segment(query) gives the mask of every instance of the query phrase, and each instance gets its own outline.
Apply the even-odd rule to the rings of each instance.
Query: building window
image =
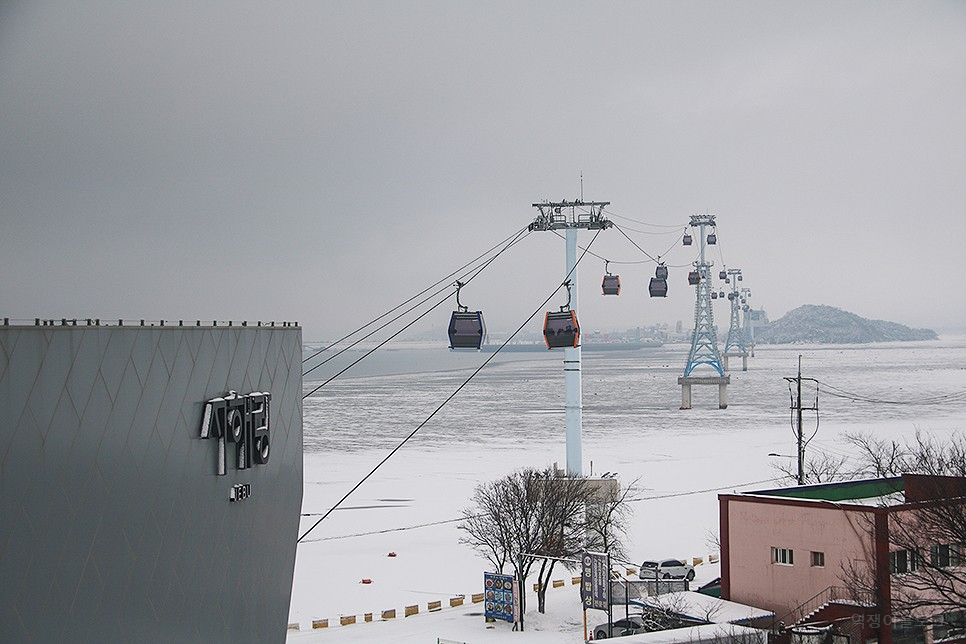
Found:
[[[824,552],[812,551],[810,559],[811,559],[811,567],[825,567],[825,556]]]
[[[933,624],[933,641],[940,641],[953,638],[960,639],[966,632],[966,616],[963,611],[955,611],[936,616],[931,620]]]
[[[900,550],[890,552],[890,572],[893,574],[901,574],[915,572],[918,568],[918,554],[913,550]]]
[[[793,550],[789,548],[785,548],[771,547],[771,562],[775,564],[794,565]]]
[[[949,567],[954,567],[962,565],[963,548],[962,544],[942,544],[940,545],[935,545],[931,547],[931,562],[934,567],[944,568]]]

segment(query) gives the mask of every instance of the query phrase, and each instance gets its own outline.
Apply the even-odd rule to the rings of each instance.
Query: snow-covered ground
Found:
[[[562,365],[558,356],[518,354],[489,365],[345,502],[301,542],[298,551],[290,618],[302,631],[289,633],[293,641],[377,642],[478,641],[580,642],[584,631],[577,589],[568,583],[573,573],[561,568],[553,575],[568,585],[548,591],[548,615],[539,615],[530,600],[526,634],[510,633],[509,623],[485,624],[480,604],[470,604],[470,595],[481,591],[486,562],[461,543],[457,520],[476,486],[524,466],[542,467],[565,462]],[[695,387],[693,410],[681,411],[677,380],[686,358],[687,346],[609,353],[583,353],[583,473],[616,472],[623,485],[637,480],[643,499],[636,503],[627,547],[632,559],[705,557],[716,548],[718,493],[775,486],[774,453],[794,454],[786,377],[794,376],[801,353],[804,375],[845,390],[879,399],[910,402],[944,393],[960,395],[966,390],[966,339],[957,337],[922,343],[901,343],[869,347],[759,347],[748,371],[732,370],[728,410],[717,410],[717,387]],[[335,380],[305,402],[305,479],[303,532],[421,423],[470,375],[486,354],[420,353],[418,361],[402,350],[385,363],[385,374]],[[839,437],[843,431],[865,430],[888,436],[911,435],[918,429],[943,434],[965,427],[966,401],[955,397],[937,404],[873,404],[834,397],[822,390],[820,431],[808,448],[835,454],[848,452]],[[605,621],[604,612],[588,611],[589,626]],[[466,595],[465,606],[449,609],[449,598]],[[403,618],[404,607],[418,604],[421,614]],[[311,630],[315,619],[329,619],[329,629]],[[399,618],[381,622],[381,611],[395,609]],[[442,601],[442,611],[426,614],[428,602]],[[339,626],[340,616],[357,616],[356,625]],[[373,623],[362,623],[366,613],[373,613]],[[700,566],[699,582],[710,573]]]

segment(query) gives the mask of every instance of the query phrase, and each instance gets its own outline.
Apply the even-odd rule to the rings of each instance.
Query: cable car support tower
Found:
[[[614,223],[603,217],[603,209],[611,202],[587,202],[576,200],[572,201],[535,203],[531,205],[539,210],[539,214],[529,226],[530,231],[565,231],[566,247],[566,271],[565,283],[569,282],[570,298],[570,308],[577,309],[578,298],[577,277],[577,230],[602,230],[612,227]],[[566,436],[566,463],[568,476],[582,477],[582,421],[581,348],[579,343],[574,347],[566,347],[564,357]]]
[[[747,301],[751,296],[751,289],[744,287],[741,288],[741,307],[743,315],[743,335],[746,349],[751,358],[755,357],[754,348],[755,347],[751,308]]]
[[[731,284],[731,290],[728,294],[731,310],[729,330],[724,352],[724,368],[727,372],[729,365],[729,358],[736,357],[742,357],[742,371],[747,371],[749,353],[745,339],[745,333],[741,323],[741,308],[740,304],[744,299],[739,290],[739,283],[742,279],[742,269],[727,269],[726,273]]]
[[[711,214],[691,215],[690,226],[699,230],[700,255],[696,265],[697,273],[695,319],[691,348],[684,374],[677,379],[682,388],[682,400],[681,409],[691,409],[691,389],[693,385],[719,385],[719,409],[727,409],[727,386],[730,382],[730,376],[725,374],[718,349],[710,296],[712,263],[705,258],[705,250],[708,239],[706,232],[707,227],[715,228],[715,216]],[[704,365],[710,367],[718,374],[714,376],[693,376],[692,371],[697,367]],[[710,242],[715,243],[716,238]]]

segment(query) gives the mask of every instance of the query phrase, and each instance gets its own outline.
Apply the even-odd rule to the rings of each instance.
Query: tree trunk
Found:
[[[538,603],[538,612],[545,615],[546,609],[546,593],[547,589],[551,584],[552,571],[556,562],[553,560],[548,560],[544,559],[538,577],[538,584],[539,590],[537,591]]]

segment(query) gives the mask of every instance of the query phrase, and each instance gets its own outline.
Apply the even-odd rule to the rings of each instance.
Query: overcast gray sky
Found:
[[[662,226],[684,226],[693,212],[717,214],[719,249],[711,259],[744,269],[753,304],[774,319],[802,303],[827,304],[870,317],[935,328],[966,325],[966,304],[958,288],[966,230],[966,1],[655,2],[66,2],[3,0],[0,4],[0,300],[5,317],[299,320],[308,339],[335,337],[399,303],[533,220],[532,202],[578,197],[582,171],[585,199],[608,200],[615,220],[650,255],[663,254],[674,240]],[[672,269],[668,300],[650,300],[644,288],[654,264],[615,264],[646,259],[619,231],[609,230],[593,243],[625,285],[619,299],[599,296],[603,262],[589,255],[580,266],[580,318],[585,327],[605,329],[680,320],[691,323],[694,303],[685,268]],[[499,259],[463,292],[464,303],[484,310],[491,329],[516,327],[564,277],[564,242],[550,233],[534,234]],[[665,256],[672,265],[687,265],[694,253],[677,246]],[[440,309],[427,323],[445,326],[449,310]],[[719,304],[715,321],[727,326],[727,310]]]

